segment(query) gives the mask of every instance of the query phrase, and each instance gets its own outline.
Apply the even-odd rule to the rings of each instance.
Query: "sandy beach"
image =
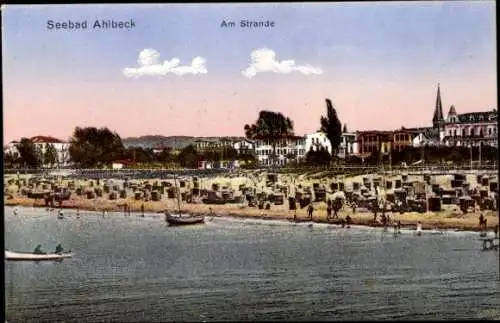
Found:
[[[204,204],[201,197],[194,197],[190,203],[167,196],[166,192],[156,201],[145,198],[137,199],[134,193],[144,188],[158,187],[162,183],[172,188],[177,184],[171,179],[144,180],[138,179],[130,180],[127,186],[122,181],[111,179],[106,180],[74,179],[61,178],[48,180],[36,179],[23,175],[18,180],[16,176],[5,177],[5,185],[4,204],[10,206],[48,207],[44,198],[29,198],[25,193],[28,186],[32,191],[49,192],[51,186],[71,190],[71,196],[60,205],[56,203],[56,207],[95,211],[136,212],[146,212],[161,213],[167,211],[176,212],[179,206],[183,212],[207,214],[211,211],[218,215],[248,218],[284,220],[307,220],[307,207],[290,210],[287,198],[281,206],[270,203],[269,209],[248,206],[248,203]],[[324,187],[326,192],[326,199],[334,197],[336,193],[328,188],[328,183],[343,183],[345,192],[352,192],[357,183],[363,183],[368,178],[373,182],[381,177],[376,174],[349,177],[343,176],[328,177],[321,174],[307,175],[279,175],[276,182],[270,185],[265,173],[248,173],[241,176],[223,176],[195,179],[191,177],[178,178],[178,184],[183,182],[179,190],[181,194],[189,193],[195,185],[200,190],[210,191],[215,184],[224,190],[230,191],[237,197],[242,195],[241,188],[245,187],[254,191],[256,195],[264,193],[269,194],[285,189],[288,196],[293,196],[299,190],[305,191],[314,185]],[[477,207],[464,214],[457,205],[443,205],[441,211],[435,212],[386,212],[392,222],[400,221],[403,227],[415,227],[419,220],[422,224],[423,229],[450,229],[479,231],[479,217],[480,211],[487,221],[487,228],[491,230],[498,224],[498,212],[493,210],[485,210],[479,211]],[[337,215],[340,220],[350,215],[353,225],[382,226],[380,220],[373,222],[373,213],[364,208],[359,208],[354,212],[348,205],[344,205]],[[313,202],[313,222],[328,223],[325,201]],[[452,175],[432,176],[431,183],[447,187],[453,179]],[[87,198],[85,192],[104,188],[105,193],[100,197]],[[422,175],[407,176],[406,181],[411,182],[422,180]],[[465,180],[473,186],[477,182],[474,175],[467,175]],[[402,175],[385,176],[383,182],[400,179]],[[394,189],[379,190],[380,197],[393,193]],[[116,190],[127,190],[127,197],[121,199]],[[115,200],[108,197],[115,188]],[[84,192],[79,196],[74,192],[78,188]],[[492,176],[491,181],[499,181]]]

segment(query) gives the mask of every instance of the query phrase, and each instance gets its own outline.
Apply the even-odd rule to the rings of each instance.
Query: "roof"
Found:
[[[444,119],[443,117],[442,104],[440,92],[440,86],[438,82],[438,85],[436,101],[435,109],[433,117],[433,122],[439,121],[443,121]]]
[[[289,136],[279,137],[281,138],[276,138],[277,140],[284,139],[305,139],[305,137],[304,136],[288,135]],[[263,139],[266,140],[264,139],[268,139],[270,138],[266,138],[261,136],[257,136],[256,135],[255,140]]]
[[[53,137],[47,136],[35,136],[29,139],[34,143],[64,143],[66,142]]]
[[[390,131],[374,130],[366,130],[362,131],[356,131],[356,135],[360,135],[358,134],[365,135],[375,134],[386,135],[390,135],[394,132]]]
[[[449,110],[448,115],[455,115],[457,114],[455,109],[454,105],[451,105],[450,109]]]
[[[494,109],[493,111],[481,112],[475,112],[460,114],[458,114],[458,122],[461,123],[481,123],[490,121],[491,122],[496,122],[497,120],[497,113]]]

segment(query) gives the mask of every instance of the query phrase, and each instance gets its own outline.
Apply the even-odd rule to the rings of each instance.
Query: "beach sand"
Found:
[[[425,213],[407,212],[403,214],[390,212],[387,213],[392,221],[400,221],[403,227],[415,227],[418,220],[422,222],[423,229],[430,229],[434,228],[479,231],[479,213],[475,212],[464,214],[458,210],[458,206],[444,206],[442,211]],[[141,206],[145,207],[144,212],[161,213],[168,211],[175,212],[179,209],[177,199],[168,199],[164,193],[160,201],[138,201],[132,196],[125,199],[109,200],[106,195],[93,199],[87,199],[85,195],[79,196],[72,192],[69,200],[63,201],[62,208],[79,208],[80,210],[125,212],[124,204],[127,204],[130,212],[141,212]],[[181,202],[181,208],[183,212],[198,213],[207,213],[211,210],[218,215],[260,219],[293,220],[295,212],[298,219],[306,219],[307,213],[306,208],[293,211],[288,209],[288,202],[286,198],[283,205],[271,205],[270,211],[240,204],[208,205],[198,200],[193,203]],[[294,195],[299,185],[312,187],[313,183],[318,183],[327,187],[332,182],[345,182],[346,191],[351,190],[354,182],[363,182],[363,177],[381,177],[377,175],[367,175],[350,177],[340,176],[322,177],[321,174],[314,176],[292,175],[280,175],[278,185],[288,188],[289,194]],[[256,193],[264,192],[271,193],[273,188],[266,187],[266,174],[247,173],[245,176],[235,177],[220,176],[211,178],[199,178],[199,189],[210,189],[213,183],[235,190],[235,197],[239,194],[238,189],[241,184],[255,189]],[[12,206],[46,207],[43,199],[33,199],[21,195],[18,186],[12,184],[8,186],[6,181],[6,190],[3,205]],[[352,219],[352,225],[381,225],[373,223],[373,214],[360,208],[353,215],[351,207],[345,206],[339,213],[339,218],[345,218],[348,214]],[[326,223],[326,202],[314,202],[313,222]],[[483,212],[487,221],[488,228],[493,229],[498,223],[498,212],[489,210]],[[452,175],[434,176],[431,182],[447,187],[453,179]],[[144,180],[136,179],[129,182],[140,186],[147,182],[151,184],[167,181],[173,184],[173,180],[157,179]],[[90,190],[90,180],[72,180],[76,187],[82,186]],[[70,180],[66,179],[51,181],[61,187],[66,187]],[[191,179],[185,178],[187,186],[180,191],[186,191],[193,187]],[[476,183],[475,175],[467,175],[467,182]],[[408,180],[422,180],[422,175],[409,176]],[[401,177],[396,175],[385,178],[393,180]],[[108,185],[120,184],[120,181],[113,180]],[[105,180],[101,180],[101,188]],[[327,197],[332,196],[328,192]]]

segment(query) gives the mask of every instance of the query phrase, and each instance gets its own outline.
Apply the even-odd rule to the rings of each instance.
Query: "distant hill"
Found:
[[[121,140],[126,148],[133,147],[154,148],[159,146],[170,147],[176,149],[180,149],[185,147],[193,143],[196,139],[196,137],[186,136],[172,136],[150,135],[145,136],[125,138]]]

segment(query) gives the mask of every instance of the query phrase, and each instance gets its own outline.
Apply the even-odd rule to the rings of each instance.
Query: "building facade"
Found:
[[[496,109],[484,112],[474,112],[461,114],[457,114],[455,107],[451,106],[449,110],[445,125],[445,134],[444,141],[447,146],[475,146],[486,145],[496,147],[498,147],[498,122]]]
[[[356,155],[358,155],[359,151],[358,150],[358,145],[356,133],[346,132],[345,131],[342,135],[342,140],[339,146],[338,151],[338,157],[341,158],[345,158],[349,156]]]
[[[249,154],[254,153],[256,145],[254,141],[247,139],[239,139],[241,140],[237,140],[233,141],[232,146],[239,154]]]
[[[412,146],[413,142],[413,137],[414,137],[411,132],[403,129],[399,130],[393,131],[391,149],[393,151],[401,151],[407,149],[407,148]]]
[[[393,138],[393,131],[356,131],[357,142],[359,151],[359,157],[365,158],[370,156],[375,153],[379,152],[385,154],[390,152]]]
[[[69,151],[70,143],[53,137],[47,136],[36,136],[29,139],[34,143],[34,144],[37,149],[44,155],[49,145],[54,146],[57,156],[55,165],[51,165],[47,163],[43,162],[43,167],[66,167],[70,165],[70,158]]]
[[[319,131],[314,133],[306,135],[305,138],[305,147],[306,153],[311,150],[316,151],[323,149],[327,150],[330,155],[332,154],[332,147],[330,141],[327,137],[325,133],[321,131]]]
[[[306,152],[305,147],[305,137],[297,136],[289,136],[275,142],[276,154],[274,159],[275,161],[274,165],[285,165],[291,161],[298,161],[305,157]],[[255,151],[259,165],[264,166],[273,166],[273,142],[266,139],[256,139]]]

